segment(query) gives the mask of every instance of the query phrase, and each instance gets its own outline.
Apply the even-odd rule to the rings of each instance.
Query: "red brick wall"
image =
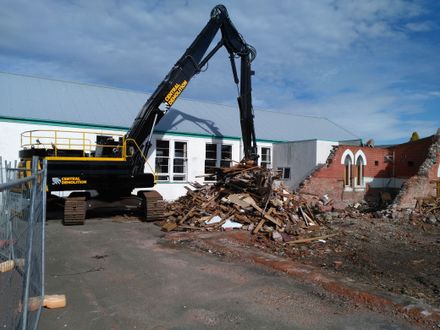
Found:
[[[342,200],[343,196],[342,195],[344,183],[342,179],[337,178],[313,177],[309,180],[307,180],[302,188],[300,188],[300,192],[306,195],[312,195],[320,197],[326,194],[328,195],[330,199],[335,200]]]
[[[326,177],[339,178],[343,177],[344,167],[341,163],[341,159],[346,149],[351,150],[355,154],[358,150],[362,150],[366,157],[367,161],[364,171],[364,176],[368,177],[385,178],[391,177],[405,179],[417,174],[420,166],[426,159],[431,145],[434,141],[433,137],[429,137],[420,140],[399,145],[388,148],[374,148],[366,147],[340,146],[337,151],[333,159],[331,166],[322,169],[320,173],[316,173],[316,177]],[[385,156],[392,156],[394,152],[394,163],[390,161],[385,161]]]
[[[307,180],[303,184],[299,191],[308,194],[314,194],[321,196],[327,193],[331,199],[350,202],[357,201],[369,193],[369,188],[367,184],[365,192],[350,192],[344,191],[344,184],[343,180],[345,167],[342,160],[345,151],[348,149],[355,155],[358,150],[362,150],[368,162],[364,168],[364,177],[407,179],[414,176],[418,173],[420,167],[427,157],[429,152],[430,146],[435,142],[436,136],[431,136],[420,140],[386,148],[365,147],[353,146],[339,146],[334,154],[332,159],[328,161],[328,165],[319,169]],[[412,180],[413,188],[408,190],[418,194],[432,192],[432,180],[437,178],[437,172],[439,164],[435,164],[430,170],[429,175],[431,183],[426,186],[426,180]],[[394,156],[394,162],[386,160],[386,156]],[[410,196],[403,199],[415,199]]]
[[[376,177],[381,178],[390,177],[392,168],[390,163],[384,161],[384,157],[390,153],[389,149],[385,148],[356,147],[354,146],[340,146],[334,156],[330,165],[319,170],[319,171],[313,175],[317,177],[336,178],[343,178],[344,172],[344,166],[341,162],[341,159],[345,151],[348,149],[355,154],[359,150],[363,151],[367,160],[367,164],[364,169],[364,176],[369,177]]]
[[[416,198],[422,197],[435,196],[437,195],[437,181],[439,180],[438,173],[440,159],[440,155],[439,151],[436,155],[436,162],[429,170],[426,176],[417,175],[413,176],[406,181],[401,192],[398,197],[398,200],[396,204],[397,208],[403,209],[404,208],[413,208],[416,203]]]
[[[429,178],[416,175],[407,180],[403,188],[404,189],[404,193],[399,194],[398,208],[402,209],[405,208],[414,208],[416,204],[416,198],[420,197],[435,196],[435,184],[429,180]]]
[[[393,177],[406,179],[417,174],[420,166],[427,158],[430,146],[434,143],[434,137],[428,137],[420,140],[399,145],[390,148],[390,151],[395,153],[395,176]]]

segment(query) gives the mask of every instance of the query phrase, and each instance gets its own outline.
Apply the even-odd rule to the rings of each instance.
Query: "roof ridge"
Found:
[[[146,95],[150,96],[153,94],[149,92],[135,90],[126,88],[103,85],[95,83],[86,82],[72,81],[54,78],[48,77],[37,76],[28,74],[7,72],[0,70],[0,74],[12,75],[30,78],[60,82],[70,84],[88,86],[103,88]],[[300,114],[289,113],[281,111],[277,111],[270,109],[255,107],[254,106],[254,110],[259,111],[284,115],[298,117],[302,117],[320,119],[328,120],[328,118],[321,116],[306,115]],[[216,105],[235,109],[236,107],[230,104],[222,103],[214,101],[206,100],[202,100],[184,97],[179,97],[176,103],[180,100],[200,103],[205,104],[212,104]]]
[[[110,86],[111,85],[104,85],[96,83],[87,82],[73,81],[49,77],[39,76],[28,74],[19,73],[15,73],[3,71],[0,70],[0,74],[3,74],[12,75],[30,78],[44,80],[54,81],[59,82],[76,85],[81,85],[94,87],[110,89],[123,91],[128,92],[143,94],[153,94],[147,92],[139,91],[126,88]]]

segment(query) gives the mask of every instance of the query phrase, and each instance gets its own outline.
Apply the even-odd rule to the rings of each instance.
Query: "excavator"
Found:
[[[212,9],[209,21],[182,56],[171,69],[140,110],[127,134],[118,137],[114,136],[95,134],[95,144],[90,141],[90,132],[54,131],[42,133],[38,131],[29,131],[22,133],[22,148],[19,153],[21,167],[29,168],[36,155],[40,161],[47,159],[47,192],[64,191],[72,191],[65,200],[64,209],[64,225],[83,224],[88,211],[98,208],[142,209],[148,222],[161,219],[163,215],[162,196],[154,190],[139,190],[136,196],[131,194],[135,188],[153,188],[156,182],[155,175],[144,170],[154,128],[172,107],[194,75],[199,74],[211,58],[223,47],[228,51],[234,81],[239,90],[238,103],[244,151],[243,162],[254,162],[258,159],[254,123],[251,89],[251,77],[254,73],[250,66],[256,55],[256,50],[246,42],[231,21],[224,5],[217,5]],[[209,47],[220,29],[221,37],[217,44],[208,52]],[[240,59],[240,78],[237,71],[236,59]],[[92,196],[90,191],[98,191],[98,196]]]

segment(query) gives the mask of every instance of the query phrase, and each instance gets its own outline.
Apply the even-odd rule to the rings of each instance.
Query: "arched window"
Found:
[[[347,186],[351,186],[352,184],[352,178],[351,174],[352,160],[350,156],[350,155],[347,154],[344,161],[344,185]]]
[[[360,156],[359,155],[356,161],[357,172],[356,175],[356,181],[355,181],[357,186],[363,186],[364,184],[364,159]]]

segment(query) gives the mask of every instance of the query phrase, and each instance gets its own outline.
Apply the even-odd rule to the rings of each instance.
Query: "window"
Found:
[[[290,168],[282,168],[280,167],[276,170],[278,170],[278,173],[279,171],[281,175],[281,179],[290,179]]]
[[[350,156],[348,154],[345,158],[344,163],[344,185],[347,186],[351,186],[352,181],[351,174],[352,161]]]
[[[261,150],[261,161],[260,163],[261,167],[266,168],[271,168],[271,150],[270,148],[262,147]]]
[[[356,178],[355,178],[357,187],[358,186],[363,186],[364,184],[364,161],[362,157],[360,156],[359,156],[356,161]]]
[[[215,174],[215,169],[217,165],[217,144],[206,144],[205,155],[205,174]],[[214,176],[205,177],[205,180],[211,181],[215,180],[215,176],[213,175]]]
[[[156,153],[155,166],[159,181],[171,181],[170,177],[174,181],[187,181],[187,143],[185,142],[173,141],[175,142],[170,143],[170,141],[158,140],[156,142]]]
[[[221,158],[220,167],[231,167],[232,161],[232,146],[230,145],[221,145]]]
[[[158,174],[158,180],[161,181],[169,181],[169,141],[157,140],[156,143],[156,154],[155,167],[156,171]]]
[[[379,165],[379,161],[377,159],[375,162],[374,160],[374,165],[377,166]]]
[[[173,181],[186,181],[187,167],[187,143],[185,142],[179,142],[175,141],[174,144],[174,148],[173,171]]]
[[[215,174],[215,169],[219,167],[231,167],[232,163],[232,145],[227,145],[212,143],[207,143],[205,151],[205,174],[212,174],[214,175],[205,177],[205,181],[216,181]]]

